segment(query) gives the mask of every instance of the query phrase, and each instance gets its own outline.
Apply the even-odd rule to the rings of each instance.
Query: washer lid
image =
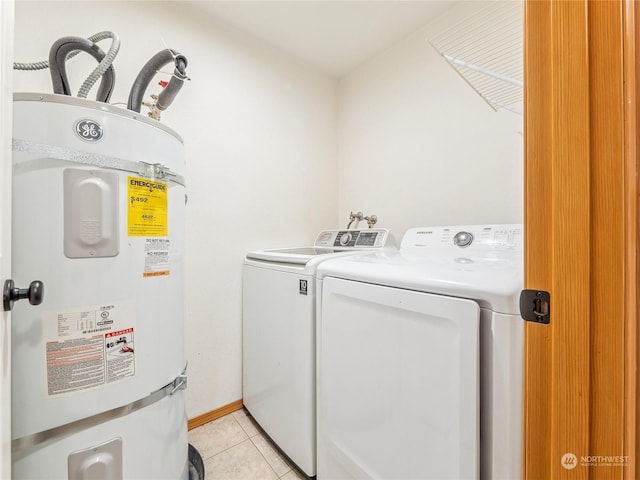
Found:
[[[387,229],[369,229],[355,230],[328,230],[320,232],[317,236],[313,247],[299,247],[263,250],[249,252],[245,259],[288,264],[306,265],[314,259],[318,257],[318,262],[324,260],[327,254],[336,254],[357,253],[362,251],[379,250],[388,245],[392,245],[393,241]]]
[[[319,256],[337,252],[342,250],[331,249],[327,248],[307,247],[300,247],[298,248],[293,248],[266,250],[250,252],[246,255],[247,259],[261,260],[271,262],[286,263],[290,263],[303,265],[308,263],[312,258]]]

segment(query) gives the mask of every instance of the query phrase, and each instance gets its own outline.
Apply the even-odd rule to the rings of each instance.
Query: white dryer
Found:
[[[406,232],[399,251],[374,253],[353,257],[333,259],[321,264],[317,272],[317,382],[318,480],[379,478],[384,479],[518,479],[521,475],[523,321],[519,313],[519,294],[523,284],[522,225],[484,225],[452,227],[416,228]]]
[[[318,265],[326,259],[381,249],[391,243],[388,230],[383,229],[333,230],[320,232],[313,247],[291,248],[250,252],[246,256],[243,268],[243,403],[260,426],[287,456],[309,477],[316,475],[315,370],[315,275]]]

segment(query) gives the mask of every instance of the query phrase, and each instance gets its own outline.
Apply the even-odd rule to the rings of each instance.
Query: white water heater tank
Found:
[[[14,479],[186,479],[188,442],[184,394],[186,362],[184,328],[184,219],[185,199],[183,142],[174,131],[138,113],[97,102],[61,95],[14,94],[12,266],[14,283],[22,288],[37,279],[44,284],[44,301],[37,307],[18,301],[13,308],[12,345],[12,458]]]

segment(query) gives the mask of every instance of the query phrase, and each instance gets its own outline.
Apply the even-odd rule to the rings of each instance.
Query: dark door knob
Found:
[[[28,299],[31,305],[39,305],[42,303],[44,296],[44,284],[40,281],[32,281],[30,284],[28,289],[20,289],[15,287],[13,280],[10,279],[5,281],[3,292],[3,305],[4,311],[8,311],[12,310],[15,301],[23,299]]]

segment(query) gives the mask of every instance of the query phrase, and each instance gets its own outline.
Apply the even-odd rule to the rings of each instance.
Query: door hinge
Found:
[[[522,290],[520,297],[520,314],[524,320],[544,324],[550,324],[550,296],[549,292],[540,290]]]

